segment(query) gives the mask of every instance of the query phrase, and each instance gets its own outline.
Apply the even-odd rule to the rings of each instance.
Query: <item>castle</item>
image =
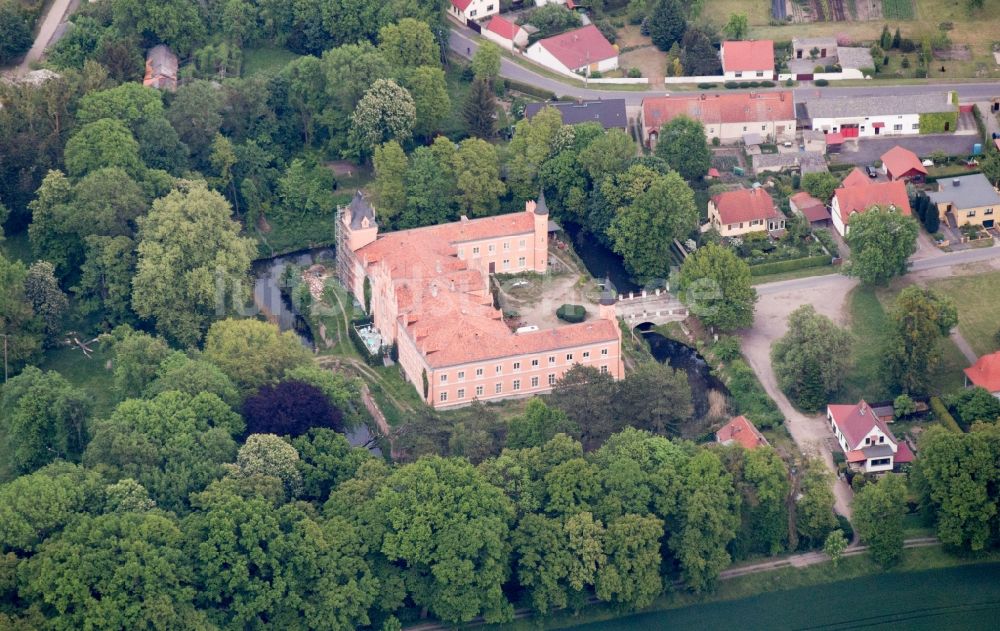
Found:
[[[602,299],[598,319],[546,329],[514,332],[504,321],[502,312],[493,305],[489,276],[494,273],[548,272],[548,213],[543,196],[526,204],[526,211],[471,220],[464,217],[458,222],[379,234],[374,209],[360,190],[347,207],[341,208],[338,218],[338,264],[340,279],[361,305],[365,304],[384,345],[396,344],[401,371],[430,405],[438,408],[547,392],[572,365],[582,364],[596,367],[618,379],[622,378],[621,337],[613,298]]]

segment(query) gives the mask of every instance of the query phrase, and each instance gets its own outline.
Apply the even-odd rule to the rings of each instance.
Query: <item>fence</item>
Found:
[[[845,69],[838,73],[809,73],[813,81],[821,79],[829,81],[847,80],[866,79],[865,75],[861,70],[855,69]],[[797,75],[789,73],[790,74],[778,74],[778,81],[795,80],[806,80],[802,74]]]

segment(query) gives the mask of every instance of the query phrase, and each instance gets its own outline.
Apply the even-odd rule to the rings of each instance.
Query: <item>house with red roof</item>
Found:
[[[845,238],[849,232],[849,224],[851,217],[875,208],[899,213],[910,217],[912,213],[904,181],[873,182],[866,176],[866,181],[836,189],[831,205],[831,216],[834,227]]]
[[[519,25],[504,18],[498,14],[492,17],[486,27],[482,29],[481,34],[484,38],[491,40],[507,50],[513,51],[515,47],[520,49],[525,47],[528,42],[528,33]]]
[[[548,273],[549,214],[543,196],[526,203],[524,211],[474,219],[379,234],[375,210],[360,190],[349,205],[338,209],[337,242],[337,273],[342,283],[368,312],[372,322],[365,336],[376,339],[378,348],[396,347],[399,369],[427,403],[438,408],[466,405],[475,401],[529,396],[550,391],[567,370],[580,363],[622,379],[621,331],[616,315],[615,298],[605,294],[582,323],[537,325],[514,328],[494,305],[489,278],[496,273]]]
[[[846,187],[865,186],[871,183],[871,179],[860,167],[855,167],[841,183],[841,187],[848,188]]]
[[[920,180],[927,175],[927,170],[915,153],[897,145],[881,156],[882,166],[882,172],[891,180]]]
[[[619,65],[618,50],[604,36],[595,25],[592,24],[540,40],[527,48],[524,56],[543,66],[562,74],[577,77],[581,75],[588,76],[596,72],[605,72],[617,69]]]
[[[652,148],[656,144],[661,126],[679,116],[686,116],[702,123],[708,142],[718,137],[722,144],[736,144],[742,141],[745,134],[753,133],[776,143],[795,140],[796,122],[794,99],[792,91],[769,91],[763,92],[696,93],[643,98],[640,116],[643,142]]]
[[[965,369],[966,383],[966,387],[975,386],[981,387],[992,393],[995,397],[1000,398],[1000,350],[993,353],[980,357],[975,364]]]
[[[463,22],[471,21],[480,21],[492,15],[499,13],[500,7],[500,0],[450,0],[448,11],[451,15]]]
[[[727,80],[773,80],[775,68],[773,40],[757,40],[755,41],[724,41],[721,45],[720,56],[724,75]]]
[[[758,429],[747,419],[741,415],[734,418],[716,432],[716,441],[725,446],[737,444],[748,450],[754,449],[761,446],[769,446],[768,442]]]
[[[869,473],[892,471],[897,464],[905,464],[913,461],[915,456],[906,443],[897,439],[888,427],[884,420],[880,419],[865,401],[861,400],[857,405],[846,405],[830,404],[827,408],[827,417],[833,432],[850,465],[853,469]]]
[[[776,207],[770,194],[761,187],[719,193],[708,201],[708,216],[711,226],[723,236],[728,237],[738,236],[753,232],[773,232],[785,229],[785,217]]]
[[[803,191],[792,195],[789,199],[789,206],[792,211],[801,215],[807,219],[813,227],[827,227],[831,222],[830,212],[822,201],[814,197],[807,192]]]

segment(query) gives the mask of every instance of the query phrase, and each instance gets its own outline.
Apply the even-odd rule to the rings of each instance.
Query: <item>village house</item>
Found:
[[[983,173],[980,173],[938,181],[938,191],[928,193],[928,197],[937,207],[941,223],[946,223],[954,228],[965,225],[979,225],[985,228],[995,228],[996,213],[1000,211],[1000,195]]]
[[[717,137],[723,145],[740,143],[746,133],[755,133],[775,143],[795,140],[796,125],[793,95],[792,91],[770,91],[766,92],[748,92],[676,95],[643,98],[640,119],[643,142],[651,147],[655,146],[661,126],[679,116],[686,116],[704,124],[707,141]]]
[[[591,75],[596,72],[605,72],[617,69],[619,65],[618,51],[593,24],[589,25],[540,40],[527,48],[524,56],[535,62],[559,73],[570,76]]]
[[[953,103],[951,92],[942,93],[895,95],[836,97],[823,97],[807,99],[800,105],[800,116],[803,127],[829,132],[839,133],[845,138],[868,137],[921,134],[921,115],[953,113],[957,116],[958,106]],[[949,122],[943,122],[943,132],[955,131],[953,125]]]
[[[399,368],[428,404],[439,408],[548,392],[566,371],[577,364],[589,365],[618,379],[622,378],[621,336],[613,297],[604,296],[596,320],[541,329],[534,327],[513,331],[492,301],[490,274],[525,272],[544,274],[548,271],[548,213],[543,197],[527,203],[524,212],[461,221],[379,235],[374,210],[360,191],[348,206],[340,209],[338,221],[338,276],[362,306],[369,302],[368,310],[380,345],[397,347]]]
[[[927,174],[927,170],[915,153],[897,145],[881,156],[882,166],[882,171],[890,180],[921,181]]]
[[[482,29],[481,34],[483,37],[496,43],[507,50],[512,51],[516,48],[523,49],[528,43],[528,34],[526,30],[519,25],[504,18],[498,14],[493,16],[485,28]]]
[[[725,192],[714,196],[708,201],[708,216],[711,227],[725,237],[732,237],[754,232],[773,232],[785,229],[785,217],[776,207],[771,196],[760,186],[752,188]]]
[[[857,405],[846,405],[830,404],[827,408],[827,418],[850,467],[868,473],[892,471],[896,465],[909,463],[914,460],[914,455],[906,443],[898,440],[893,434],[883,419],[878,417],[863,399]]]
[[[178,58],[167,46],[161,44],[154,47],[148,51],[143,85],[149,87],[170,91],[177,90]]]
[[[500,0],[450,0],[448,10],[451,15],[463,22],[471,21],[480,21],[492,15],[499,13],[500,7]]]
[[[744,79],[767,80],[774,80],[774,51],[773,40],[757,40],[755,41],[725,41],[721,43],[720,57],[724,75],[726,80],[740,80]]]
[[[1000,350],[996,352],[982,356],[971,366],[964,369],[966,386],[971,387],[976,386],[984,388],[996,397],[1000,399]]]
[[[768,442],[758,429],[747,419],[741,415],[734,418],[715,433],[716,441],[721,444],[727,446],[735,444],[739,444],[744,448],[750,450],[762,446],[769,446]]]
[[[870,74],[874,69],[874,62],[868,47],[851,47],[839,46],[835,38],[829,37],[819,37],[817,38],[792,38],[792,56],[787,63],[789,72],[803,79],[802,75],[808,76],[814,74],[817,66],[821,66],[825,72],[827,66],[833,66],[835,73],[838,66],[840,70],[853,70],[866,71]]]
[[[846,237],[849,232],[849,223],[852,216],[877,208],[908,216],[912,215],[909,199],[904,182],[898,181],[873,182],[858,170],[865,179],[864,183],[856,180],[849,184],[847,180],[835,191],[831,205],[831,216],[834,227],[840,235]],[[848,178],[855,177],[853,172]]]
[[[812,196],[807,192],[803,191],[792,195],[789,199],[789,206],[792,211],[806,218],[813,227],[828,227],[831,222],[831,216],[824,202]]]
[[[590,122],[600,123],[604,129],[615,128],[625,130],[628,125],[625,99],[604,99],[575,102],[562,102],[528,103],[525,107],[524,116],[529,119],[533,118],[538,112],[547,107],[555,108],[560,114],[565,125],[572,125]]]

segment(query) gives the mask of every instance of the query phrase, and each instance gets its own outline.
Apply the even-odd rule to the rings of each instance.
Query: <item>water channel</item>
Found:
[[[333,248],[326,247],[300,251],[265,259],[253,261],[252,270],[254,277],[254,304],[260,313],[270,321],[278,325],[281,331],[294,331],[308,349],[314,349],[314,340],[309,326],[290,300],[285,275],[288,266],[305,267],[318,263],[331,267],[335,264],[335,253]],[[352,446],[362,447],[372,444],[373,435],[366,424],[361,424],[346,431],[345,436]],[[369,446],[370,450],[378,456],[381,452],[377,447]]]
[[[711,369],[703,357],[699,355],[695,349],[680,342],[666,337],[652,330],[650,325],[646,324],[637,328],[649,345],[651,353],[656,360],[678,370],[682,370],[686,373],[691,390],[695,419],[701,419],[712,410],[712,399],[710,394],[714,391],[727,397],[729,392],[721,380],[711,373]]]

